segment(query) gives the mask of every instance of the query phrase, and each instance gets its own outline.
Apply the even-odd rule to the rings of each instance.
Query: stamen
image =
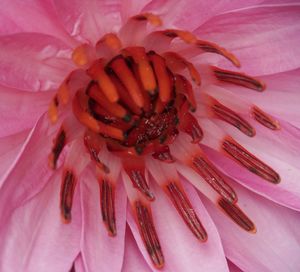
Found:
[[[105,136],[107,136],[120,140],[124,140],[124,138],[123,131],[119,129],[113,127],[102,123],[98,121],[94,118],[88,113],[88,98],[85,94],[80,91],[78,91],[75,96],[73,100],[73,112],[76,117],[80,123],[81,123],[88,128],[97,133],[101,133]]]
[[[225,199],[229,202],[235,203],[237,200],[237,196],[233,189],[230,187],[222,177],[219,172],[208,160],[203,157],[199,155],[193,158],[192,163],[192,167],[196,172],[200,174],[205,181],[218,193]]]
[[[100,193],[100,202],[102,217],[102,219],[110,236],[116,236],[117,233],[116,228],[115,207],[115,201],[114,203],[115,195],[115,191],[114,187],[112,183],[105,179],[103,179],[99,181]]]
[[[113,70],[124,85],[128,91],[133,100],[136,104],[138,107],[142,108],[144,104],[144,100],[141,91],[135,78],[131,71],[127,65],[124,58],[122,56],[118,56],[113,60],[111,61],[110,65]]]
[[[279,122],[266,113],[262,111],[262,110],[255,106],[253,106],[252,109],[252,114],[255,120],[257,121],[264,126],[272,130],[278,130],[280,129],[280,125]]]
[[[198,143],[202,140],[203,136],[203,132],[201,128],[198,123],[197,119],[191,114],[188,112],[186,112],[186,113],[180,116],[179,127],[178,125],[179,130],[180,130],[186,133],[192,137],[192,143]]]
[[[238,115],[237,113],[226,107],[214,99],[212,103],[211,108],[216,116],[220,119],[232,125],[238,129],[246,135],[250,137],[254,137],[256,133],[255,129],[243,118]]]
[[[155,152],[152,155],[153,158],[164,162],[167,163],[173,163],[175,160],[170,152],[170,150],[168,146],[166,145],[164,145],[157,148],[155,148]]]
[[[166,186],[166,191],[171,200],[179,213],[189,228],[196,237],[198,239],[202,242],[205,242],[207,239],[207,234],[205,230],[193,208],[188,198],[182,188],[175,183],[177,182],[169,182]]]
[[[173,39],[178,37],[179,38],[183,41],[189,44],[191,44],[196,43],[197,39],[191,32],[187,31],[178,30],[174,29],[167,29],[169,30],[159,31],[164,35]]]
[[[55,96],[52,100],[49,106],[48,113],[49,118],[50,120],[53,124],[57,122],[58,118],[58,108],[59,102],[57,97],[55,94]]]
[[[106,46],[115,52],[118,52],[122,47],[122,43],[121,41],[116,34],[112,33],[107,33],[97,42],[96,47],[97,50],[101,50],[104,44],[104,46]]]
[[[190,75],[192,79],[198,86],[201,84],[201,80],[200,75],[196,68],[195,67],[192,63],[188,61],[178,54],[173,52],[167,52],[162,55],[166,58],[166,60],[168,65],[172,66],[174,65],[173,63],[175,62],[183,64],[188,70]]]
[[[140,233],[148,253],[155,267],[159,269],[163,267],[164,265],[164,258],[161,246],[154,226],[152,217],[150,209],[140,201],[136,201],[134,204],[135,208],[135,211],[139,228]]]
[[[157,16],[151,13],[142,13],[144,14],[140,14],[132,17],[133,19],[141,21],[146,20],[151,24],[156,27],[161,26],[162,24],[162,22],[159,16]]]
[[[87,44],[81,44],[73,50],[72,55],[72,59],[75,64],[79,66],[83,66],[87,64],[88,64],[91,59],[90,52],[91,49],[89,45]]]
[[[107,165],[106,165],[102,162],[101,161],[98,156],[99,153],[102,149],[104,145],[104,143],[98,134],[94,133],[90,131],[87,131],[85,134],[84,139],[84,143],[90,155],[92,160],[96,162],[99,169],[100,169],[105,173],[107,174],[110,173],[110,170]]]
[[[145,90],[149,92],[150,94],[154,94],[157,88],[155,76],[147,55],[144,48],[142,47],[129,47],[124,50],[123,50],[125,57],[131,56],[136,64],[138,65],[138,70],[140,77],[142,83]]]
[[[241,66],[239,60],[230,52],[225,49],[214,43],[202,40],[197,40],[196,45],[197,47],[206,52],[215,53],[223,56],[233,63],[236,67],[240,67]]]
[[[213,67],[212,66],[214,73],[218,80],[234,84],[248,88],[255,90],[260,92],[265,90],[265,84],[257,79],[243,73],[236,72],[222,69],[214,66]]]
[[[63,177],[61,186],[60,199],[60,207],[62,219],[64,223],[70,223],[71,221],[71,208],[72,210],[73,197],[75,189],[76,183],[76,179],[74,173],[70,170],[65,170]]]
[[[193,111],[195,111],[197,107],[197,103],[195,98],[194,93],[192,86],[188,80],[183,76],[178,74],[176,74],[175,77],[175,89],[178,94],[180,93],[184,94],[187,98],[189,103],[190,103],[191,109]]]
[[[159,96],[161,100],[161,101],[166,103],[170,100],[171,96],[171,91],[172,91],[170,79],[164,58],[163,58],[155,53],[155,52],[152,51],[148,53],[148,55],[153,65],[155,73],[157,78],[159,89]]]
[[[131,157],[124,157],[122,158],[123,166],[124,169],[128,175],[133,185],[133,187],[140,191],[148,200],[153,201],[154,201],[155,198],[152,192],[151,192],[148,184],[145,177],[145,167],[144,160],[138,157],[134,156],[129,156]]]
[[[92,83],[88,88],[86,92],[88,96],[94,99],[99,105],[113,116],[120,118],[121,118],[126,121],[130,121],[131,120],[131,116],[124,107],[117,103],[113,103],[108,100],[105,96],[103,91],[97,85]]]
[[[257,158],[252,154],[233,140],[233,139],[228,138],[230,139],[225,139],[222,144],[222,146],[223,150],[239,163],[241,165],[248,169],[250,171],[268,181],[272,183],[277,184],[280,182],[280,178],[279,174],[274,171],[273,169]]]
[[[66,143],[66,133],[62,126],[61,128],[55,139],[53,147],[51,152],[49,156],[49,164],[52,169],[55,169],[56,167],[57,161]]]
[[[93,64],[87,71],[88,74],[95,80],[96,80],[100,88],[111,103],[116,102],[119,98],[119,96],[117,90],[115,86],[108,75],[106,73],[104,69],[104,67],[102,63],[102,60],[98,60],[93,63]]]
[[[256,228],[254,224],[240,208],[235,204],[229,202],[222,198],[218,201],[218,203],[219,205],[226,214],[237,224],[242,228],[247,231],[249,232],[256,233]]]

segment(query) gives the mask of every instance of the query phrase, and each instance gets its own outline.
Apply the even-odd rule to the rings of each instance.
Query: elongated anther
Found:
[[[133,74],[127,65],[125,60],[124,58],[119,56],[114,59],[110,64],[110,66],[116,74],[128,91],[134,101],[138,107],[142,108],[144,104],[144,100],[141,91],[135,78]]]
[[[64,223],[70,223],[71,221],[71,214],[73,199],[76,183],[76,179],[74,174],[73,171],[69,170],[65,170],[63,174],[62,182],[61,186],[60,195],[60,207],[62,219]]]
[[[237,204],[231,203],[222,198],[218,201],[218,204],[223,211],[224,212],[238,225],[243,229],[247,231],[252,233],[256,233],[256,228],[254,224],[243,211],[239,208]]]
[[[49,106],[48,111],[48,115],[50,120],[53,124],[57,122],[58,118],[58,108],[59,102],[56,95],[55,96],[52,100]]]
[[[116,34],[112,33],[107,33],[97,42],[96,47],[97,48],[98,48],[102,45],[104,45],[115,51],[117,51],[121,49],[122,47],[122,43]]]
[[[141,236],[147,251],[154,265],[158,269],[164,267],[164,258],[161,246],[155,229],[152,217],[150,208],[138,200],[134,204],[134,209],[140,233]]]
[[[254,119],[264,126],[272,130],[278,130],[280,129],[280,125],[279,121],[275,119],[266,113],[262,111],[262,110],[255,106],[253,106],[251,112]]]
[[[192,137],[192,143],[198,143],[202,140],[203,136],[203,132],[197,120],[193,115],[188,112],[184,114],[183,114],[180,119],[178,129],[179,127],[179,130],[183,131]]]
[[[178,212],[188,227],[195,236],[196,238],[202,242],[205,242],[207,239],[207,233],[200,221],[196,213],[184,191],[177,183],[178,182],[169,182],[166,186],[165,190],[173,203]]]
[[[66,143],[66,133],[63,127],[61,127],[54,141],[54,144],[52,148],[51,152],[49,156],[49,164],[52,169],[55,169],[56,167],[57,161]]]
[[[211,108],[216,117],[232,125],[238,129],[246,135],[250,137],[254,137],[256,133],[255,128],[251,126],[249,122],[248,122],[243,118],[237,114],[237,113],[218,102],[219,101],[214,100],[211,106]]]
[[[109,235],[112,236],[116,236],[117,232],[116,226],[115,207],[115,189],[113,184],[109,181],[105,179],[101,179],[99,182],[100,192],[100,205],[101,209],[102,219],[107,230]]]
[[[102,63],[102,60],[96,60],[92,65],[87,71],[88,74],[96,81],[103,92],[107,98],[110,102],[116,102],[119,98],[119,96],[116,88],[109,76],[106,72]]]
[[[243,166],[251,172],[272,183],[277,184],[280,182],[280,177],[278,173],[276,172],[269,166],[260,160],[243,147],[236,142],[232,139],[228,137],[228,139],[225,139],[222,143],[222,149],[232,158],[241,165]]]
[[[196,172],[200,174],[205,181],[218,193],[225,199],[229,202],[233,203],[237,201],[237,196],[233,189],[229,186],[220,174],[219,172],[207,159],[200,155],[193,157],[192,162],[192,167]]]
[[[159,96],[161,101],[163,102],[167,102],[170,100],[171,96],[171,91],[172,91],[170,79],[165,61],[162,57],[158,55],[154,52],[149,52],[148,55],[153,65],[154,70],[157,78],[159,91]]]
[[[236,67],[240,67],[241,66],[239,60],[230,52],[225,49],[214,43],[202,40],[197,40],[196,45],[197,48],[199,48],[205,52],[214,53],[218,54],[223,56],[233,63]]]
[[[197,107],[197,104],[193,89],[191,84],[184,76],[177,74],[175,76],[175,89],[177,94],[179,94],[181,93],[185,95],[189,102],[191,107],[190,107],[192,111],[195,111]]]
[[[141,81],[145,90],[149,92],[150,94],[154,94],[157,88],[155,76],[144,47],[127,47],[127,48],[123,50],[123,53],[126,57],[131,56],[138,67],[138,71],[140,76]]]
[[[72,55],[72,59],[75,64],[79,66],[83,66],[89,63],[90,59],[90,53],[89,51],[91,50],[89,45],[87,44],[81,44],[73,50]]]
[[[257,79],[246,74],[227,70],[221,69],[217,67],[214,66],[212,67],[214,74],[218,80],[225,82],[230,83],[241,86],[258,91],[264,91],[266,87],[264,83]]]
[[[87,109],[88,105],[88,97],[83,93],[79,92],[77,92],[73,100],[73,112],[76,117],[78,120],[80,122],[88,128],[95,132],[104,134],[105,136],[109,136],[115,139],[119,140],[123,140],[124,138],[123,131],[119,129],[113,127],[102,123],[97,120],[92,116],[89,114]]]
[[[113,116],[120,118],[130,121],[131,116],[130,115],[125,108],[118,103],[113,103],[108,100],[104,94],[103,90],[99,88],[98,84],[91,84],[87,90],[87,95],[95,100],[99,105]]]
[[[168,30],[160,31],[166,36],[172,38],[179,38],[183,41],[189,44],[193,44],[196,43],[197,39],[191,32],[175,29],[166,29]]]
[[[155,15],[151,13],[143,13],[132,17],[132,19],[136,20],[141,21],[147,20],[151,25],[156,26],[154,27],[161,26],[162,24],[162,22],[159,16]]]

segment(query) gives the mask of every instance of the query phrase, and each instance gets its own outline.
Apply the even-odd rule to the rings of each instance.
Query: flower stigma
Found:
[[[121,173],[134,218],[145,247],[155,268],[162,268],[165,262],[162,248],[155,226],[155,220],[151,211],[151,202],[155,201],[155,195],[151,190],[151,180],[155,180],[165,193],[192,234],[201,242],[205,242],[209,237],[181,183],[179,173],[184,177],[184,171],[177,171],[176,163],[186,166],[198,175],[199,181],[191,183],[241,228],[250,233],[256,233],[255,224],[238,205],[238,197],[232,185],[225,175],[206,156],[199,145],[205,136],[205,128],[198,123],[199,108],[204,109],[211,118],[218,119],[234,127],[249,138],[256,136],[255,128],[229,105],[209,95],[201,93],[202,81],[210,80],[214,83],[229,85],[236,85],[262,93],[266,88],[265,84],[258,79],[244,73],[222,69],[208,64],[204,73],[186,57],[188,52],[200,56],[205,53],[211,53],[223,56],[236,68],[240,68],[240,62],[234,55],[218,45],[208,41],[200,40],[190,32],[176,29],[162,29],[162,21],[158,16],[148,13],[131,17],[118,33],[107,33],[93,46],[87,43],[79,45],[73,52],[72,59],[78,68],[71,72],[62,82],[50,104],[48,113],[50,120],[58,129],[49,158],[49,165],[53,170],[63,163],[63,171],[60,196],[60,210],[63,223],[70,223],[74,192],[82,171],[90,162],[94,165],[99,184],[101,215],[109,236],[117,236],[115,204],[117,180]],[[227,157],[266,181],[276,185],[281,181],[277,172],[245,148],[229,135],[211,131],[215,134],[214,147]],[[279,122],[254,105],[250,110],[252,119],[269,129],[275,131],[280,129]],[[120,169],[110,162],[120,161]],[[101,152],[106,152],[110,157],[100,156]],[[153,32],[148,29],[159,28]],[[60,156],[66,150],[67,155]]]

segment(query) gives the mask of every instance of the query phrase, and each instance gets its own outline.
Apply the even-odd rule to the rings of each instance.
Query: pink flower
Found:
[[[18,1],[2,0],[0,6],[0,118],[1,122],[0,137],[0,272],[70,271],[183,271],[299,271],[300,233],[300,173],[299,169],[300,141],[299,81],[300,69],[300,2],[276,0],[260,1],[146,1],[38,0]]]

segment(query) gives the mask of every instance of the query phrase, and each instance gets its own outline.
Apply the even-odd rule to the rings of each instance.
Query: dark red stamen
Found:
[[[199,156],[197,156],[193,158],[192,165],[193,169],[200,174],[205,181],[217,192],[225,199],[230,202],[236,202],[237,200],[237,196],[233,189],[230,187],[222,177],[219,172],[208,160],[203,157]]]
[[[161,246],[154,226],[150,208],[149,208],[140,201],[136,201],[134,205],[135,207],[135,211],[140,233],[148,253],[152,261],[156,268],[162,268],[164,264],[164,258]]]
[[[54,169],[56,168],[57,161],[66,143],[66,133],[64,129],[62,128],[61,128],[55,139],[53,148],[49,157],[49,163],[51,168]]]
[[[155,149],[155,151],[152,155],[153,158],[167,163],[173,163],[175,161],[172,155],[171,155],[169,147],[166,145],[162,146],[159,146],[161,147]]]
[[[175,88],[176,92],[184,95],[187,99],[190,104],[190,109],[191,111],[195,111],[197,107],[197,103],[195,98],[193,89],[191,83],[184,77],[180,75],[176,74],[175,77]]]
[[[280,129],[280,125],[279,122],[272,117],[266,113],[262,111],[262,110],[255,106],[252,109],[252,114],[255,120],[257,121],[264,126],[272,130],[278,130]]]
[[[262,91],[265,90],[265,85],[261,81],[243,73],[236,72],[227,70],[221,69],[217,67],[213,67],[213,69],[214,73],[218,80],[223,81],[228,83],[232,83],[238,85],[248,88],[258,91]]]
[[[116,230],[115,206],[114,197],[115,199],[115,190],[113,184],[109,181],[105,179],[103,179],[99,181],[100,193],[100,202],[102,217],[102,219],[110,236],[115,236],[117,231]]]
[[[279,174],[274,171],[273,169],[257,158],[252,154],[233,140],[234,139],[225,139],[222,144],[222,147],[226,152],[228,154],[240,164],[255,174],[272,183],[277,184],[280,182],[280,178]]]
[[[215,115],[220,119],[232,125],[248,136],[251,137],[255,136],[256,133],[254,128],[243,118],[241,117],[235,112],[216,101],[215,100],[213,104],[211,107]]]
[[[195,237],[204,243],[207,239],[207,234],[205,230],[193,208],[188,198],[182,188],[175,183],[177,182],[171,182],[166,185],[166,190],[168,194],[168,195],[176,208],[178,212],[194,235],[197,236]]]
[[[71,219],[71,208],[72,210],[73,197],[75,189],[76,183],[76,179],[74,173],[70,170],[66,170],[63,175],[62,184],[61,183],[60,201],[60,205],[61,215],[64,223],[70,223]]]
[[[246,231],[254,233],[256,232],[256,228],[254,224],[247,216],[236,204],[230,203],[229,202],[222,198],[218,201],[218,204],[227,215],[237,224]]]
[[[183,131],[192,137],[192,143],[197,143],[201,141],[203,137],[203,132],[200,126],[199,125],[197,120],[193,115],[188,112],[181,116],[181,117],[179,121],[179,130]]]

